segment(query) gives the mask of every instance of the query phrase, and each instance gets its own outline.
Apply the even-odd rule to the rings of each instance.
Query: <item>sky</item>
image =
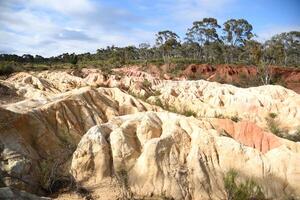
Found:
[[[215,17],[221,26],[226,20],[243,18],[253,25],[253,32],[257,34],[257,40],[262,41],[269,39],[272,35],[293,30],[300,31],[300,0],[0,0],[0,53],[5,53],[21,55],[25,54],[40,55],[45,57],[54,56],[64,53],[76,53],[95,52],[97,49],[112,45],[119,46],[137,45],[141,43],[146,42],[154,44],[156,32],[163,30],[171,30],[177,33],[183,41],[187,28],[191,27],[193,21],[200,20],[205,17]]]

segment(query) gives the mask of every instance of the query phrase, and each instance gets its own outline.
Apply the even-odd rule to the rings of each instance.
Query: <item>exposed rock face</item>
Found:
[[[283,135],[293,134],[300,130],[300,94],[279,86],[264,86],[244,89],[228,85],[205,81],[186,81],[162,80],[157,73],[151,74],[139,71],[139,68],[124,68],[115,71],[116,75],[107,75],[96,69],[18,73],[0,83],[0,187],[8,186],[40,195],[44,190],[61,183],[62,179],[72,174],[78,184],[91,189],[93,199],[116,199],[125,187],[128,195],[137,197],[186,199],[222,199],[226,198],[223,177],[231,169],[235,169],[240,175],[240,182],[252,177],[261,186],[266,197],[274,199],[283,199],[287,197],[300,198],[300,162],[300,143],[287,140],[279,137],[270,132],[268,122],[270,114]],[[76,193],[69,197],[59,196],[60,199],[82,198]],[[213,69],[207,68],[205,73],[215,73]],[[182,115],[192,115],[196,117],[186,117]],[[119,184],[113,181],[117,179]]]
[[[274,148],[280,147],[281,143],[279,137],[265,131],[261,128],[256,125],[252,122],[246,121],[236,123],[228,119],[217,119],[212,122],[218,129],[219,131],[223,131],[231,137],[243,144],[254,148],[257,149],[262,152],[265,153]]]
[[[148,101],[155,102],[158,97],[165,107],[169,106],[174,107],[179,111],[183,112],[189,110],[193,111],[201,118],[230,118],[236,116],[242,119],[254,122],[263,127],[266,127],[266,118],[271,113],[275,113],[282,129],[288,130],[287,132],[293,133],[300,127],[300,95],[292,91],[279,86],[263,86],[252,88],[238,88],[233,86],[200,80],[201,81],[165,81],[155,86],[155,88],[161,92],[161,95],[157,97],[150,97]]]
[[[43,101],[28,100],[0,107],[0,149],[1,161],[0,170],[5,185],[12,186],[22,189],[26,189],[32,192],[38,192],[40,184],[43,180],[43,173],[48,173],[52,168],[54,164],[63,166],[71,156],[83,134],[93,126],[107,121],[115,116],[129,114],[141,111],[154,110],[160,110],[160,109],[138,100],[122,92],[118,88],[110,89],[105,88],[93,89],[88,87],[76,90],[55,96]],[[44,186],[42,182],[41,186]]]
[[[105,178],[121,172],[126,175],[132,192],[141,197],[160,196],[171,197],[175,199],[224,199],[225,195],[222,176],[231,168],[236,169],[243,175],[256,178],[263,188],[267,197],[274,199],[281,199],[289,195],[299,195],[300,179],[299,172],[300,144],[286,143],[281,138],[273,138],[271,134],[262,132],[260,137],[252,138],[257,143],[263,143],[267,140],[274,140],[269,149],[261,152],[250,147],[251,145],[247,141],[237,142],[243,138],[236,140],[222,135],[207,121],[199,121],[193,118],[189,118],[170,113],[158,112],[159,113],[147,112],[124,116],[115,118],[107,123],[92,128],[84,135],[73,156],[71,170],[78,183],[87,181],[89,185],[98,184]]]
[[[2,104],[6,104],[10,102],[10,103],[20,101],[24,99],[22,95],[18,95],[17,92],[16,88],[12,85],[4,81],[1,81],[0,79],[0,105]]]
[[[43,197],[39,197],[35,195],[28,193],[24,191],[20,191],[12,188],[6,187],[2,187],[4,188],[0,188],[0,199],[11,200],[25,200],[23,199],[30,200],[50,200],[50,198]]]
[[[229,84],[234,83],[238,84],[240,83],[251,82],[255,79],[258,74],[258,68],[254,66],[234,65],[213,65],[205,64],[197,65],[193,64],[186,67],[182,73],[182,76],[190,78],[200,78],[212,81],[221,81]],[[285,68],[281,67],[271,66],[271,72],[273,80],[277,79],[277,81],[281,81],[281,83],[284,83],[286,87],[300,93],[300,70],[296,68]]]

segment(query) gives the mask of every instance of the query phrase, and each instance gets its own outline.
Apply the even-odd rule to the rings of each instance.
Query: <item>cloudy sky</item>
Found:
[[[258,40],[263,40],[268,39],[271,35],[285,31],[296,30],[300,31],[300,0],[265,0],[0,0],[0,53],[11,53],[21,55],[27,53],[45,56],[54,56],[65,52],[74,53],[94,52],[98,49],[110,45],[124,46],[129,45],[137,45],[142,42],[146,42],[153,43],[156,31],[169,29],[176,32],[183,38],[188,27],[190,27],[193,21],[202,19],[204,17],[213,17],[217,18],[220,24],[231,18],[246,18],[254,27],[254,32],[259,36]]]

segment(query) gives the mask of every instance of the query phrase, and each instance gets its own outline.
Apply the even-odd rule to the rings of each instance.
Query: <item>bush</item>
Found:
[[[190,117],[190,116],[197,117],[197,113],[191,110],[185,110],[181,113],[184,115]]]
[[[225,116],[222,114],[215,114],[215,118],[224,119],[225,119]]]
[[[122,169],[120,170],[115,172],[115,177],[119,186],[121,190],[120,199],[125,200],[134,200],[133,194],[130,189],[129,182],[128,174],[126,170]]]
[[[269,113],[267,118],[266,116],[266,120],[268,128],[272,133],[280,137],[282,137],[282,131],[279,127],[279,122],[276,122],[278,121],[274,119],[278,116],[277,115],[276,113],[270,113]]]
[[[239,77],[238,81],[235,81],[230,84],[234,85],[235,85],[235,86],[244,88],[253,87],[261,86],[262,85],[261,81],[258,76],[254,76],[253,78],[253,76],[249,77],[245,74],[241,73],[239,76]]]
[[[277,115],[276,113],[269,113],[269,117],[274,119],[278,116]]]
[[[1,64],[0,67],[0,75],[4,76],[5,75],[9,75],[15,72],[15,69],[13,65],[8,63],[3,63],[5,64]]]
[[[296,142],[300,142],[300,126],[297,131],[293,134],[284,136],[284,138],[285,138],[292,141]]]
[[[238,116],[239,115],[234,115],[236,116],[232,116],[231,119],[233,121],[237,123],[238,122],[241,120]]]
[[[142,94],[137,94],[131,91],[127,91],[129,95],[133,96],[134,97],[143,101],[146,101],[147,100],[147,96],[141,95]]]
[[[261,187],[257,184],[251,179],[247,179],[244,183],[237,184],[236,180],[238,176],[237,172],[233,170],[229,170],[225,176],[223,180],[224,182],[225,191],[227,195],[227,200],[264,200],[266,199],[262,191]]]
[[[161,94],[162,93],[158,90],[157,90],[153,92],[152,91],[151,96],[160,96]]]
[[[164,106],[162,102],[159,98],[156,98],[154,103],[155,105],[160,107],[163,108]]]
[[[143,87],[148,88],[152,87],[151,86],[151,82],[149,80],[145,79],[144,80],[142,83]]]
[[[268,129],[274,134],[279,137],[290,140],[295,142],[299,142],[300,140],[300,126],[298,129],[294,134],[284,134],[285,130],[281,129],[279,126],[280,124],[275,119],[277,116],[278,115],[274,113],[270,113],[268,117],[266,118]]]

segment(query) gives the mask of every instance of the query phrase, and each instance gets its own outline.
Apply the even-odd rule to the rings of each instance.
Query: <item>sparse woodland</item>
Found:
[[[159,31],[156,35],[156,40],[154,46],[147,43],[141,43],[138,47],[134,46],[119,47],[113,46],[97,49],[96,53],[72,54],[66,53],[54,57],[46,58],[39,55],[32,55],[26,54],[22,56],[7,54],[0,54],[0,75],[9,74],[16,71],[31,70],[40,70],[58,68],[81,67],[95,67],[105,69],[109,69],[122,66],[126,64],[135,64],[146,65],[150,63],[155,64],[171,63],[178,64],[204,63],[215,64],[235,64],[254,65],[258,66],[271,64],[281,66],[300,67],[300,32],[294,31],[281,33],[262,43],[257,41],[257,37],[253,31],[252,25],[246,19],[231,19],[220,25],[215,18],[205,18],[201,20],[193,22],[190,27],[186,32],[186,36],[182,39],[175,33],[169,30]]]

